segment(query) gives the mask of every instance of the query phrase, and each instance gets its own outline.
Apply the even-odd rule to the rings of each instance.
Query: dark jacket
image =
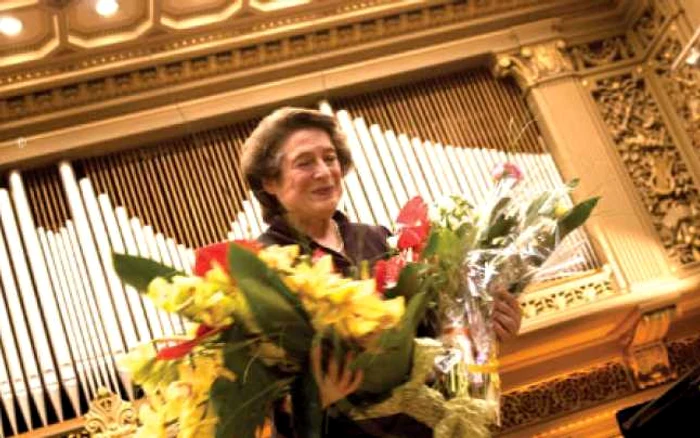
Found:
[[[357,277],[362,261],[368,261],[370,268],[377,261],[387,256],[389,248],[386,240],[391,234],[385,227],[351,223],[341,212],[336,212],[333,217],[338,224],[344,243],[345,254],[341,254],[314,241],[310,238],[294,229],[281,216],[274,219],[267,230],[257,238],[264,246],[299,244],[303,253],[311,254],[318,249],[332,255],[335,267],[346,276]],[[339,414],[334,416],[329,416],[326,424],[324,436],[335,438],[358,437],[396,437],[427,438],[432,437],[432,430],[428,427],[408,416],[403,414],[356,422]],[[275,422],[279,433],[287,438],[292,436],[289,416],[277,409]]]

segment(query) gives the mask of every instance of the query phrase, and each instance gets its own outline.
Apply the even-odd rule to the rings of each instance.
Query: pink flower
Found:
[[[516,183],[522,180],[523,176],[522,172],[517,165],[509,162],[499,164],[492,170],[492,176],[495,182],[498,182],[504,178],[511,178],[515,179]]]

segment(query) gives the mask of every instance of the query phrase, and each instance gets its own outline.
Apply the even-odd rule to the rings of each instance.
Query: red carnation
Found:
[[[232,242],[227,241],[217,243],[200,248],[196,250],[195,265],[193,271],[195,275],[202,277],[216,265],[220,266],[224,271],[228,273],[228,268],[227,257],[229,244],[234,243],[256,254],[259,252],[262,247],[260,243],[254,240],[236,240]]]
[[[418,252],[422,249],[429,234],[430,230],[430,224],[428,216],[428,208],[420,196],[416,196],[407,202],[400,212],[397,219],[399,237],[397,245],[400,250],[404,250],[411,248]]]

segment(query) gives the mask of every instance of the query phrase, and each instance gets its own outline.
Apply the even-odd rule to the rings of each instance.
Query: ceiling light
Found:
[[[100,15],[106,17],[112,16],[117,12],[119,8],[119,3],[115,0],[98,0],[96,4],[96,12]]]
[[[14,17],[6,16],[4,17],[0,17],[0,33],[1,33],[7,36],[15,36],[19,34],[23,29],[23,25],[21,21]]]

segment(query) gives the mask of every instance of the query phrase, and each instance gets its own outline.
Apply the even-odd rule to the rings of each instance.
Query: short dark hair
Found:
[[[281,171],[281,146],[292,133],[301,129],[310,128],[320,129],[328,133],[336,151],[343,176],[353,168],[352,156],[345,137],[336,119],[332,116],[316,110],[288,107],[284,107],[275,111],[263,119],[245,142],[241,158],[241,166],[245,177],[255,196],[261,204],[263,220],[268,224],[275,217],[284,213],[284,209],[275,196],[266,192],[263,187],[264,180],[272,178],[279,178]]]

